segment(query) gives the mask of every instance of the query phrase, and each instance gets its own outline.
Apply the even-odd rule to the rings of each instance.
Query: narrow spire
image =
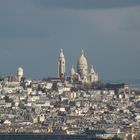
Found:
[[[61,53],[63,53],[63,49],[61,47]]]
[[[91,73],[95,73],[93,66],[92,64],[91,67]]]
[[[82,55],[84,55],[84,50],[82,48]]]

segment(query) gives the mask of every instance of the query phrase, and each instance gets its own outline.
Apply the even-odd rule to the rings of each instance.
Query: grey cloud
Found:
[[[128,18],[125,18],[124,23],[123,22],[121,29],[120,27],[121,30],[130,31],[134,31],[139,32],[140,30],[140,18],[137,17],[140,17],[140,8],[138,7],[133,8],[135,9],[129,9],[129,11],[126,16]]]
[[[15,39],[19,38],[17,39],[24,38],[28,39],[31,38],[43,38],[48,36],[48,33],[44,31],[40,30],[42,31],[39,31],[35,29],[31,29],[20,26],[18,27],[20,28],[13,28],[1,29],[0,36],[0,40],[5,39]]]
[[[130,7],[135,6],[139,6],[140,4],[140,0],[39,0],[41,1],[36,0],[36,3],[48,8],[62,8],[83,9],[94,9],[115,8]]]
[[[44,24],[46,24],[40,20],[40,13],[33,7],[31,6],[33,5],[30,0],[29,1],[25,0],[26,1],[16,0],[1,0],[0,3],[0,40],[7,39],[14,39],[18,38],[19,39],[24,38],[22,39],[41,38],[48,37],[48,33],[46,28],[44,28]]]
[[[121,30],[131,31],[135,31],[139,32],[140,30],[140,25],[133,23],[135,24],[124,26],[126,27],[121,28]]]
[[[128,31],[135,31],[139,32],[140,30],[140,19],[139,19],[135,17],[135,18],[130,19],[122,29]],[[137,17],[139,17],[138,15]]]

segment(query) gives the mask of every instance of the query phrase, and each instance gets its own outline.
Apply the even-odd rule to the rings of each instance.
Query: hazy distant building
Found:
[[[65,58],[62,48],[58,59],[58,77],[60,78],[64,78],[65,76],[66,66],[65,62],[66,64],[65,59]]]
[[[17,76],[6,76],[8,77],[4,78],[4,81],[13,82],[17,82]]]
[[[23,68],[19,67],[17,71],[17,78],[20,83],[22,76],[23,78],[24,73]]]

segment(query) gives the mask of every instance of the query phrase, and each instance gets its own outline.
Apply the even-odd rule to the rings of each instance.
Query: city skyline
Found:
[[[125,2],[127,0],[120,1],[113,3],[113,1],[107,0],[106,3],[101,0],[98,4],[97,0],[92,1],[90,0],[85,4],[85,0],[79,1],[80,0],[72,1],[66,1],[60,0],[58,3],[54,0],[40,1],[24,0],[26,1],[9,0],[4,1],[0,1],[0,14],[1,22],[0,27],[1,31],[0,36],[0,62],[1,66],[0,75],[10,75],[15,74],[16,69],[20,66],[23,67],[27,76],[33,78],[40,78],[52,76],[57,76],[57,59],[61,48],[63,48],[67,62],[67,69],[66,73],[68,74],[72,64],[76,67],[77,63],[76,62],[80,55],[82,49],[84,49],[85,53],[90,64],[94,66],[98,72],[101,80],[112,80],[139,79],[140,71],[139,61],[140,43],[139,37],[140,33],[140,22],[139,18],[140,8],[140,2],[137,0]]]

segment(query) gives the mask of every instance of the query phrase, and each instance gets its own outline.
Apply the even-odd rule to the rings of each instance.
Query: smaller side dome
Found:
[[[72,64],[72,67],[70,71],[70,75],[72,78],[75,74],[75,70]]]

